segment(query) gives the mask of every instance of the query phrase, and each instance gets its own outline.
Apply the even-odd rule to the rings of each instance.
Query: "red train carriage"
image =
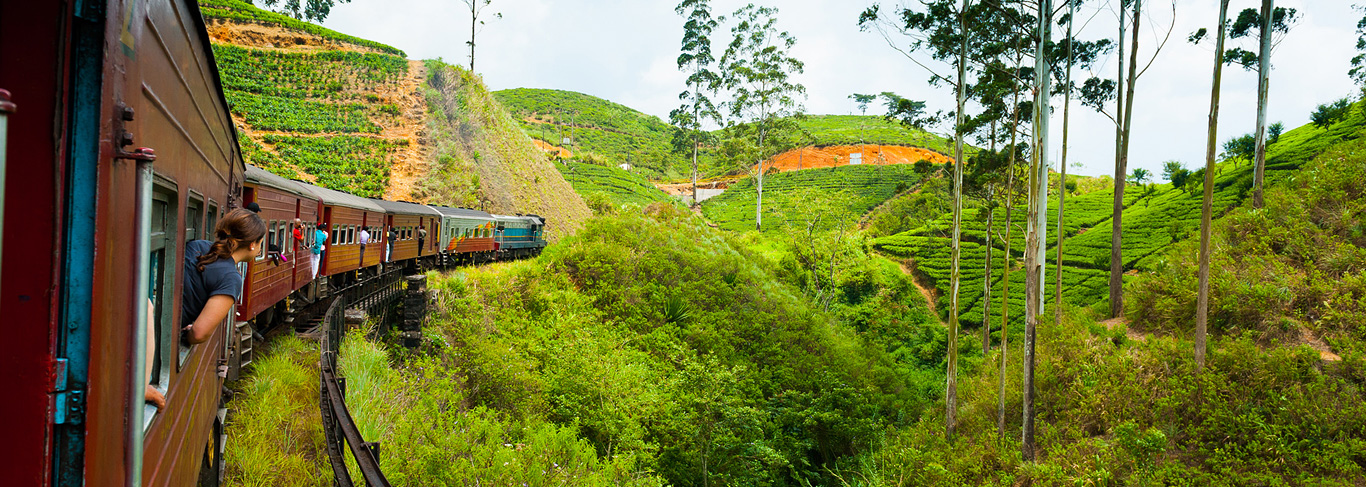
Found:
[[[386,220],[385,210],[371,200],[305,183],[298,183],[318,197],[322,203],[321,222],[325,223],[329,238],[323,255],[319,276],[342,276],[338,279],[345,279],[347,273],[379,263],[380,254],[374,247],[373,237],[371,244],[367,246],[365,259],[362,261],[359,242],[361,228],[379,226]]]
[[[370,201],[384,209],[387,213],[385,229],[393,227],[398,235],[397,241],[393,242],[393,247],[388,260],[396,262],[434,254],[439,251],[441,213],[425,205],[371,199]],[[423,248],[419,249],[418,231],[419,225],[427,231],[427,236],[423,242]]]
[[[8,119],[12,144],[5,147],[5,239],[1,285],[6,338],[0,345],[4,360],[3,443],[0,467],[7,485],[185,485],[195,483],[206,460],[212,468],[221,465],[216,432],[221,418],[218,365],[224,357],[226,326],[203,344],[185,348],[178,339],[183,251],[187,239],[202,238],[225,210],[237,206],[244,169],[205,30],[194,2],[181,0],[0,2],[0,87],[11,91],[18,108]],[[159,412],[143,403],[145,322],[155,322],[152,384],[166,393],[167,408]]]
[[[264,254],[250,263],[243,299],[239,306],[237,319],[241,321],[252,320],[262,313],[269,311],[293,292],[307,285],[312,279],[311,266],[308,256],[309,248],[306,242],[297,242],[293,235],[296,220],[303,222],[318,222],[319,198],[299,184],[248,164],[245,175],[246,182],[243,192],[244,204],[254,202],[261,208],[260,216],[268,224],[266,243],[279,249],[280,258]],[[306,239],[312,235],[311,230],[303,233]]]

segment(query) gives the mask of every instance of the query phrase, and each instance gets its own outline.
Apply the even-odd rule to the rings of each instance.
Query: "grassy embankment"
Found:
[[[426,175],[415,186],[414,195],[432,203],[479,208],[481,199],[488,211],[501,214],[534,213],[547,218],[550,237],[555,241],[573,233],[592,214],[581,198],[544,154],[519,127],[513,116],[506,112],[484,85],[481,79],[460,67],[429,60],[426,64],[427,80],[422,88],[428,109],[426,128],[429,152]]]
[[[781,267],[746,250],[752,243],[704,226],[701,221],[669,204],[593,220],[576,236],[556,245],[536,260],[490,266],[433,278],[431,286],[441,296],[427,331],[430,343],[419,356],[404,356],[397,370],[386,370],[376,358],[371,366],[383,380],[349,379],[358,420],[378,426],[375,438],[386,445],[385,471],[401,485],[485,482],[540,485],[573,477],[574,485],[694,485],[770,485],[829,484],[850,459],[873,451],[886,427],[905,424],[932,404],[943,375],[932,370],[946,341],[911,282],[889,261],[870,258],[851,242],[827,309],[798,284],[799,270]],[[492,444],[500,458],[465,452]]]

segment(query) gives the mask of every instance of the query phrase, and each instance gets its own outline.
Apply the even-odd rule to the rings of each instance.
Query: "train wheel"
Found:
[[[222,483],[224,472],[225,435],[223,429],[223,422],[227,409],[220,408],[219,413],[213,424],[211,437],[203,456],[197,486],[202,487],[219,487]]]

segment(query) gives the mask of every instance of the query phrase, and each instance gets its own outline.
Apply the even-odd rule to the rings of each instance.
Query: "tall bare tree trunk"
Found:
[[[1201,241],[1199,263],[1199,276],[1195,339],[1195,358],[1197,374],[1203,370],[1205,363],[1208,315],[1210,252],[1214,166],[1217,143],[1217,129],[1225,38],[1229,0],[1221,0],[1220,17],[1217,36],[1207,140],[1206,162],[1203,187],[1204,191],[1201,226]]]
[[[1028,204],[1028,223],[1026,241],[1026,328],[1024,349],[1023,384],[1022,458],[1026,461],[1035,461],[1035,433],[1036,397],[1034,377],[1037,328],[1044,304],[1044,271],[1046,234],[1047,230],[1046,218],[1048,179],[1048,170],[1046,159],[1049,131],[1051,83],[1051,66],[1048,61],[1046,48],[1051,41],[1052,13],[1052,0],[1039,0],[1038,39],[1035,56],[1035,94]]]
[[[1263,20],[1260,33],[1259,76],[1258,104],[1253,199],[1253,208],[1263,208],[1263,189],[1266,152],[1266,115],[1268,99],[1272,34],[1271,29],[1274,10],[1274,0],[1263,0],[1261,14]]]
[[[1123,273],[1122,248],[1122,214],[1124,207],[1125,178],[1127,161],[1123,157],[1124,135],[1122,122],[1125,116],[1125,50],[1124,45],[1126,21],[1126,12],[1124,0],[1120,0],[1119,17],[1119,34],[1117,38],[1118,54],[1117,102],[1116,106],[1115,167],[1112,218],[1112,244],[1110,264],[1109,295],[1111,317],[1120,317],[1123,313],[1122,277]]]
[[[477,32],[476,29],[478,21],[478,14],[477,3],[471,2],[470,4],[472,17],[471,26],[469,46],[470,46],[470,73],[475,74],[475,40]]]
[[[966,16],[971,0],[964,0],[959,16],[959,26],[961,30],[961,41],[958,61],[957,100],[955,127],[955,154],[953,180],[953,199],[954,197],[951,261],[951,287],[948,338],[948,347],[946,398],[946,437],[952,442],[956,428],[957,386],[957,378],[959,311],[961,236],[963,199],[962,195],[963,173],[962,147],[963,143],[962,128],[966,94],[966,71],[968,38]]]
[[[697,189],[698,185],[698,155],[700,144],[700,107],[696,106],[700,97],[700,88],[695,86],[693,99],[694,107],[694,117],[693,121],[694,137],[694,148],[692,156],[692,202],[693,206],[699,205]]]
[[[1063,315],[1062,307],[1063,263],[1065,233],[1064,224],[1064,216],[1065,198],[1067,191],[1066,184],[1070,115],[1070,103],[1072,90],[1071,77],[1073,65],[1073,27],[1075,15],[1075,0],[1067,0],[1069,10],[1067,36],[1067,67],[1065,75],[1065,89],[1062,145],[1060,167],[1059,204],[1057,222],[1057,253],[1055,299],[1056,323],[1061,323]]]
[[[987,218],[985,236],[986,247],[985,252],[984,288],[982,302],[982,345],[984,358],[990,350],[990,322],[989,311],[991,300],[992,285],[991,281],[992,269],[992,232],[994,221],[994,210],[990,204],[994,196],[994,189],[989,186],[987,198],[988,203],[987,208],[988,213]]]
[[[1017,149],[1017,139],[1019,120],[1019,85],[1015,84],[1012,103],[1013,121],[1010,130],[1011,134],[1010,153],[1008,160],[1007,190],[1005,195],[1006,203],[1005,225],[1006,229],[1004,239],[1005,244],[1004,253],[1002,306],[1002,325],[1000,331],[1000,366],[998,400],[998,439],[1003,441],[1005,437],[1005,377],[1007,370],[1009,307],[1009,290],[1012,259],[1011,248],[1011,237],[1013,226],[1012,213],[1015,194],[1014,184]],[[1016,43],[1016,66],[1021,60],[1018,37]]]

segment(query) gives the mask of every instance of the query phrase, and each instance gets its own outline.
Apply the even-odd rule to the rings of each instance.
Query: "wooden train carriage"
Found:
[[[267,224],[266,244],[279,249],[279,257],[264,253],[249,264],[243,300],[239,303],[237,321],[248,321],[282,301],[291,293],[307,285],[312,279],[309,247],[303,242],[297,242],[293,235],[296,219],[300,222],[318,222],[319,199],[298,183],[270,173],[249,164],[245,171],[244,204],[255,202],[261,208],[260,216]],[[302,235],[311,236],[310,229]]]
[[[396,262],[434,254],[438,249],[441,238],[439,226],[442,214],[425,205],[403,202],[396,202],[374,199],[370,199],[373,203],[384,208],[387,214],[385,224],[386,234],[388,228],[394,228],[398,236],[397,240],[393,242],[388,260]],[[419,241],[418,232],[419,227],[426,229],[428,233],[422,249],[418,248]]]
[[[305,183],[299,183],[320,198],[322,205],[321,222],[325,224],[329,239],[325,244],[319,276],[336,276],[377,264],[378,255],[369,248],[366,249],[366,259],[362,259],[360,247],[360,230],[365,227],[371,227],[382,224],[386,218],[385,209],[368,199]]]
[[[120,1],[119,28],[108,30],[109,73],[116,81],[124,73],[123,83],[111,82],[115,111],[120,100],[134,111],[122,116],[137,145],[156,149],[155,177],[150,190],[151,244],[139,256],[146,266],[134,289],[152,293],[156,333],[152,383],[166,390],[167,407],[160,412],[141,402],[142,371],[134,371],[135,384],[104,406],[92,389],[90,410],[102,409],[101,418],[91,418],[88,445],[108,445],[104,439],[94,439],[94,424],[125,426],[124,417],[142,421],[131,425],[146,427],[141,469],[142,485],[187,485],[196,481],[205,462],[221,475],[223,414],[218,364],[225,359],[231,325],[220,326],[208,342],[186,348],[179,338],[185,243],[190,239],[206,237],[222,212],[241,205],[239,200],[245,169],[204,24],[193,0]],[[128,241],[127,216],[139,213],[138,205],[127,206],[120,175],[111,174],[107,218],[99,219],[109,227],[96,227],[97,245],[119,246]],[[92,341],[92,371],[126,368],[126,356]],[[126,285],[128,275],[121,264],[96,261],[96,275],[108,264],[106,284],[115,287]],[[127,291],[117,290],[118,301],[95,299],[96,316],[123,303]],[[126,343],[128,322],[107,323],[118,335],[118,343]],[[130,391],[144,415],[123,415]],[[87,456],[87,475],[94,474],[92,459]],[[105,482],[87,477],[86,485],[101,485]],[[119,171],[120,161],[134,161],[115,158],[112,172]],[[136,296],[132,306],[140,309],[141,296]],[[111,458],[94,458],[106,465]],[[92,324],[98,330],[101,324],[99,317]],[[134,470],[139,467],[134,451]]]
[[[202,238],[223,212],[236,206],[244,169],[205,29],[194,2],[186,0],[0,2],[0,88],[11,90],[18,108],[7,119],[14,144],[5,147],[5,239],[2,274],[5,339],[0,347],[4,391],[0,474],[6,485],[187,485],[195,483],[206,459],[212,469],[221,465],[216,432],[221,426],[219,362],[224,356],[226,325],[203,344],[185,348],[178,339],[184,245],[188,239]],[[159,412],[144,404],[146,352],[152,352],[152,385],[166,392],[167,408]],[[152,321],[153,350],[146,349],[148,320]]]
[[[97,14],[90,19],[75,19],[72,0],[39,2],[0,2],[0,122],[0,231],[10,238],[0,238],[0,305],[4,338],[0,343],[0,387],[7,396],[0,403],[0,472],[8,485],[46,485],[53,482],[54,465],[63,465],[55,479],[80,483],[83,469],[84,418],[72,417],[53,425],[58,396],[74,390],[86,391],[90,302],[89,272],[80,283],[67,271],[72,259],[88,270],[93,264],[93,234],[94,176],[89,171],[108,161],[97,138],[107,113],[102,111],[101,80],[104,19]],[[60,223],[69,213],[79,213],[84,242],[72,244]],[[85,314],[70,320],[77,328],[67,333],[63,317],[72,294],[86,301],[69,307]],[[74,59],[72,52],[95,53],[94,59]],[[132,319],[126,302],[120,316]],[[73,32],[72,23],[81,22],[81,32]],[[120,431],[108,431],[106,437],[119,437]],[[75,74],[90,77],[77,84]],[[131,256],[131,248],[120,255]]]
[[[441,240],[440,244],[443,251],[455,254],[466,254],[496,251],[496,245],[493,238],[493,231],[495,227],[492,215],[481,211],[459,208],[432,206],[432,208],[442,214],[440,228]]]

